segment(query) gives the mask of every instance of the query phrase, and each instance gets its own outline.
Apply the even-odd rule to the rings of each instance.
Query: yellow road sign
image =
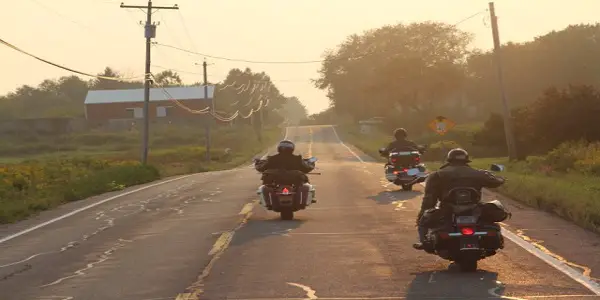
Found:
[[[440,135],[444,135],[456,125],[454,122],[442,116],[438,116],[433,120],[429,123],[429,127],[435,132]]]

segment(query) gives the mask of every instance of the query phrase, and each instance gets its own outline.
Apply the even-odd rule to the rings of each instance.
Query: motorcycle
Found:
[[[305,174],[299,171],[273,170],[266,170],[261,174],[272,175],[274,180],[271,183],[262,185],[258,188],[257,193],[260,197],[260,204],[268,210],[280,213],[281,220],[293,220],[295,212],[309,207],[314,201],[315,190],[313,185],[306,183],[299,184],[295,179]],[[313,164],[318,160],[315,156],[304,160],[309,164]],[[320,173],[315,173],[311,172],[306,174],[320,175]],[[263,160],[255,159],[255,163],[259,163]]]
[[[504,248],[504,239],[501,232],[501,227],[497,224],[510,217],[510,213],[506,210],[498,200],[487,202],[481,202],[481,194],[477,189],[461,187],[450,190],[448,194],[449,200],[447,209],[451,211],[451,224],[428,230],[427,241],[424,245],[428,253],[435,254],[444,259],[455,262],[463,272],[473,272],[477,270],[478,261],[495,255],[497,251]],[[449,220],[443,217],[447,214],[437,206],[429,216],[429,223],[445,224]],[[491,171],[501,171],[505,168],[500,165],[492,165]]]
[[[418,151],[411,149],[407,151],[399,151],[387,152],[385,148],[380,148],[379,151],[380,155],[388,158],[388,161],[384,167],[386,179],[396,185],[401,186],[403,191],[411,191],[414,184],[424,182],[427,178],[426,168],[425,164],[421,162],[421,155],[425,152],[426,148],[423,146],[419,146]]]

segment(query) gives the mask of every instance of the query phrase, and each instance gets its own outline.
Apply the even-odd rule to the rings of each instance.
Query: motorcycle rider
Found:
[[[469,158],[468,152],[460,148],[456,148],[449,151],[447,155],[447,162],[437,171],[430,173],[427,179],[424,194],[420,211],[417,218],[417,222],[419,239],[419,243],[414,243],[413,248],[420,250],[424,249],[423,243],[426,239],[428,228],[422,225],[420,221],[425,211],[435,207],[440,200],[440,208],[443,208],[443,196],[449,191],[454,188],[461,187],[468,187],[477,189],[480,193],[482,188],[497,188],[505,182],[504,178],[498,177],[486,170],[473,169],[469,164],[471,161]]]
[[[263,172],[270,169],[279,169],[291,171],[295,170],[304,173],[310,173],[315,167],[314,163],[310,163],[306,161],[299,155],[294,155],[295,145],[292,141],[287,140],[283,140],[278,143],[277,150],[278,153],[272,156],[268,156],[266,160],[262,161],[257,161],[255,164],[255,169],[260,172]],[[308,176],[302,173],[302,178],[298,180],[304,183],[309,183]],[[267,184],[267,175],[263,173],[262,181],[263,179],[263,184]]]
[[[408,133],[407,135],[407,131],[403,128],[398,128],[393,133],[395,140],[390,143],[389,144],[385,149],[385,152],[388,153],[392,151],[393,150],[399,150],[403,148],[410,148],[414,150],[418,150],[419,146],[415,143],[412,141],[407,139]]]

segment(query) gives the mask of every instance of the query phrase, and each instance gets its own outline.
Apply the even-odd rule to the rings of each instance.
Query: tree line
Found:
[[[349,117],[355,121],[375,117],[385,117],[387,127],[404,126],[417,133],[428,130],[426,124],[437,115],[443,115],[458,123],[481,122],[488,119],[490,113],[499,113],[501,106],[496,66],[492,51],[469,50],[473,35],[448,24],[437,22],[422,22],[418,23],[390,25],[348,36],[335,50],[326,51],[315,86],[327,92],[331,109],[312,118],[331,118],[332,114]],[[521,125],[526,116],[530,117],[534,109],[539,116],[537,126],[551,126],[544,122],[583,122],[583,118],[570,114],[577,110],[565,110],[565,103],[590,96],[576,103],[588,105],[595,100],[594,91],[600,81],[600,44],[598,40],[599,24],[570,25],[561,31],[554,31],[524,43],[508,43],[502,46],[503,75],[507,97],[517,120],[516,130],[526,141],[525,132],[532,132],[532,124]],[[485,125],[497,124],[502,119],[496,114]],[[558,118],[564,121],[548,121],[547,118]],[[548,146],[556,143],[548,136]],[[494,131],[494,135],[500,134],[503,140],[503,132]],[[570,83],[586,87],[569,87]],[[580,123],[574,127],[587,125]]]
[[[96,78],[87,81],[75,75],[61,77],[57,79],[46,79],[36,87],[24,85],[9,93],[0,97],[0,119],[41,118],[66,117],[71,118],[84,118],[84,101],[88,90],[135,89],[144,87],[142,79],[138,81],[120,81]],[[236,69],[231,69],[224,81],[216,83],[215,100],[216,110],[226,117],[239,110],[242,115],[248,115],[253,108],[257,109],[261,100],[265,103],[269,98],[268,104],[262,114],[268,115],[272,112],[278,112],[269,119],[278,120],[291,116],[302,119],[307,115],[306,109],[296,97],[288,97],[282,94],[266,73],[262,72],[257,73],[248,68],[244,70]],[[154,75],[154,87],[161,86],[187,86],[198,85],[201,83],[185,84],[177,72],[170,70],[166,70]],[[107,66],[104,71],[96,75],[106,77],[124,78],[128,77]],[[294,106],[293,110],[285,109]]]

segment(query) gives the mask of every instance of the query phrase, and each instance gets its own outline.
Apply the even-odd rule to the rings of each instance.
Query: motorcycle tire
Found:
[[[463,260],[455,262],[458,264],[458,265],[461,272],[477,272],[478,260],[474,259],[465,259]]]
[[[280,212],[281,220],[293,220],[294,218],[294,211],[290,210],[283,210]]]
[[[405,191],[412,191],[413,187],[413,185],[408,185],[404,184],[406,185],[402,185],[402,190]]]

